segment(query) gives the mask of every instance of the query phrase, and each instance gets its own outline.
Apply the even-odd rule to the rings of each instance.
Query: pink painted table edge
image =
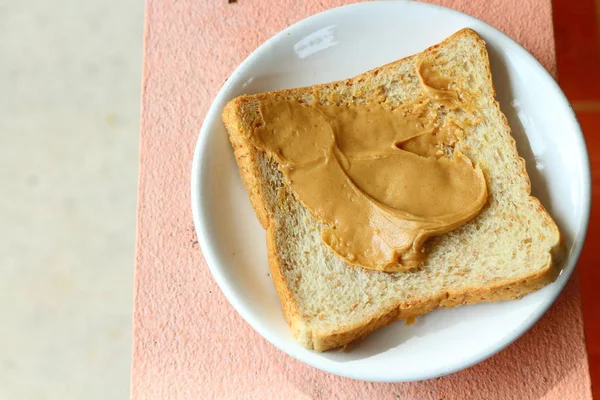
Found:
[[[257,398],[357,398],[460,399],[475,398],[498,399],[590,399],[591,395],[577,274],[571,280],[555,304],[533,329],[512,345],[494,357],[459,373],[429,381],[399,384],[376,384],[337,377],[299,363],[275,349],[246,325],[226,301],[212,279],[198,248],[191,219],[189,191],[189,175],[194,146],[204,115],[222,83],[245,56],[270,36],[293,22],[322,10],[347,3],[343,0],[297,2],[293,0],[282,0],[276,8],[267,0],[245,1],[229,4],[226,0],[147,0],[141,122],[138,218],[134,291],[134,334],[131,385],[131,399]],[[466,12],[497,27],[522,44],[555,75],[556,65],[550,0],[498,0],[471,3],[467,0],[441,0],[436,3]]]

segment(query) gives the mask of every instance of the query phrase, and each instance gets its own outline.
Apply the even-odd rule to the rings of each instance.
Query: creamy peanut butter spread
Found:
[[[263,120],[250,135],[250,140],[259,150],[267,152],[276,160],[290,187],[305,207],[327,227],[322,230],[322,239],[332,250],[349,263],[372,269],[388,271],[404,271],[417,265],[425,259],[423,245],[429,237],[450,231],[469,221],[481,210],[488,196],[483,172],[458,150],[450,147],[462,137],[462,129],[450,118],[442,119],[429,108],[410,109],[399,107],[393,109],[377,104],[355,104],[348,106],[306,104],[290,99],[275,99],[271,96],[261,100],[260,111]],[[424,81],[419,65],[417,74],[429,96],[446,106],[458,106],[456,94],[443,88],[434,88]]]

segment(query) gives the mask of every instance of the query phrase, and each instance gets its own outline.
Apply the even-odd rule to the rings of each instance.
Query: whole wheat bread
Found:
[[[405,319],[426,313],[437,307],[449,307],[478,302],[517,299],[553,281],[556,275],[554,264],[560,237],[557,226],[538,200],[530,195],[530,183],[523,160],[519,156],[506,119],[496,101],[485,43],[473,30],[463,29],[441,43],[418,54],[381,67],[347,80],[309,87],[238,97],[227,104],[223,113],[223,120],[230,136],[241,175],[258,218],[267,232],[269,267],[285,316],[295,337],[302,346],[320,351],[342,346],[398,319]],[[431,239],[426,243],[427,261],[417,269],[401,273],[378,272],[347,264],[322,243],[320,232],[322,226],[290,191],[276,163],[251,145],[246,136],[261,119],[258,104],[265,97],[341,105],[377,102],[391,106],[416,104],[428,98],[416,73],[417,62],[428,58],[430,67],[450,80],[450,88],[464,98],[473,99],[475,107],[467,113],[449,109],[443,111],[457,118],[472,118],[478,122],[465,128],[466,135],[454,146],[484,170],[488,190],[488,202],[477,217],[454,231]]]

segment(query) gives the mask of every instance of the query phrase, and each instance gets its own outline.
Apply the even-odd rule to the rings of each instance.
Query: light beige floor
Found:
[[[138,149],[139,103],[144,5],[142,0],[0,0],[0,207],[0,399],[128,399],[131,344],[131,315]]]

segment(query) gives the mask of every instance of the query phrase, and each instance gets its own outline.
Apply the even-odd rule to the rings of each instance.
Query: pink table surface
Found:
[[[531,331],[499,354],[473,367],[446,377],[415,383],[388,384],[362,382],[331,375],[300,363],[273,347],[249,327],[227,302],[211,276],[197,244],[190,209],[190,173],[193,151],[205,113],[222,84],[240,62],[261,43],[283,28],[314,13],[350,2],[341,0],[239,0],[231,5],[225,0],[147,0],[142,102],[138,221],[135,280],[134,333],[131,397],[135,399],[329,399],[333,398],[368,399],[591,399],[590,384],[577,276],[573,277],[555,304]],[[555,75],[556,69],[550,0],[439,0],[440,4],[466,12],[497,27],[525,46]]]

